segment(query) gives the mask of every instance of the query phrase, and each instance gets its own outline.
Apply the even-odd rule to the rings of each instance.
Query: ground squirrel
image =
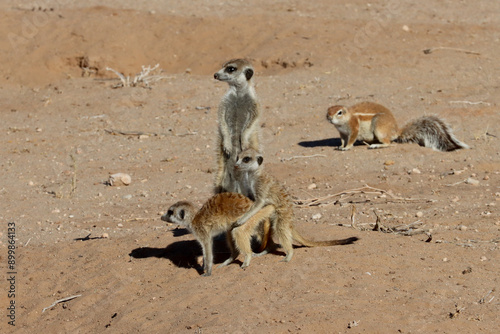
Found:
[[[340,134],[342,144],[339,150],[348,150],[352,147],[356,140],[363,141],[370,144],[369,148],[377,148],[389,146],[391,142],[395,142],[404,143],[411,142],[440,151],[451,151],[462,148],[466,149],[470,147],[459,140],[454,136],[451,128],[442,120],[435,116],[424,116],[412,121],[399,130],[395,119],[390,110],[381,105],[370,102],[364,102],[348,107],[337,105],[329,108],[327,114],[327,119],[336,127]]]
[[[269,217],[274,210],[274,206],[268,206],[264,207],[243,226],[237,228],[237,232],[235,235],[231,230],[234,222],[247,211],[252,206],[253,202],[249,199],[241,194],[225,192],[215,195],[206,202],[199,210],[191,203],[186,201],[181,201],[173,204],[161,218],[162,220],[180,225],[185,227],[192,232],[202,247],[204,276],[210,276],[212,271],[213,261],[213,236],[225,232],[228,245],[231,251],[231,257],[220,266],[226,265],[232,262],[240,253],[244,255],[245,259],[242,265],[243,268],[249,265],[252,256],[251,241],[252,236],[256,236],[261,242],[261,250],[266,248],[269,237],[269,220],[264,218]]]
[[[239,154],[235,167],[235,173],[242,188],[243,194],[255,200],[252,206],[236,223],[239,227],[233,230],[234,234],[238,233],[238,228],[244,227],[255,214],[264,207],[271,205],[276,209],[269,218],[271,223],[271,232],[276,238],[284,250],[286,255],[283,261],[287,262],[290,261],[293,255],[293,249],[292,242],[294,240],[304,246],[312,247],[317,246],[326,246],[350,244],[358,240],[357,236],[341,240],[319,241],[312,241],[305,238],[296,231],[293,224],[294,220],[292,203],[288,193],[282,185],[273,177],[264,172],[262,167],[263,159],[262,155],[253,149],[247,149]],[[270,239],[267,248],[263,253],[270,252],[275,245]]]
[[[234,183],[232,172],[237,155],[243,150],[250,148],[260,150],[259,137],[259,119],[260,113],[253,82],[254,69],[249,61],[242,59],[233,59],[223,64],[222,68],[218,72],[214,74],[214,78],[220,81],[227,82],[230,87],[220,102],[218,110],[218,137],[217,150],[218,170],[215,182],[215,193],[226,192],[239,192],[238,185]]]

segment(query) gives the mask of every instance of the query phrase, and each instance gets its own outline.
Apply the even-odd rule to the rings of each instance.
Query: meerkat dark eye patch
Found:
[[[342,116],[343,114],[343,110],[339,110],[337,113],[337,116]]]
[[[247,163],[251,161],[251,158],[249,157],[245,157],[242,159],[243,163]]]
[[[181,219],[184,219],[185,215],[185,211],[184,210],[180,210],[179,215]]]
[[[245,70],[245,75],[247,80],[250,80],[252,77],[254,73],[254,71],[253,70],[249,68],[250,69]]]
[[[232,66],[228,66],[227,68],[226,66],[225,72],[230,73],[234,73],[232,72],[236,71],[236,68]]]

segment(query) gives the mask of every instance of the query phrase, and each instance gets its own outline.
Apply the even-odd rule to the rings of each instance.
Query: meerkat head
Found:
[[[349,114],[347,108],[343,106],[337,105],[329,108],[326,116],[328,121],[330,121],[332,124],[337,125],[343,124],[349,121]]]
[[[227,82],[230,86],[241,87],[248,85],[253,77],[254,71],[253,67],[250,62],[244,59],[233,59],[223,64],[222,68],[213,75],[216,80]]]
[[[237,160],[235,165],[235,169],[242,171],[246,171],[253,172],[259,169],[263,162],[263,156],[258,152],[253,149],[248,149],[243,151],[238,155]]]
[[[162,214],[161,220],[172,223],[180,225],[185,227],[189,227],[192,221],[194,214],[196,210],[192,204],[186,201],[181,201],[172,205],[167,211],[163,216]]]

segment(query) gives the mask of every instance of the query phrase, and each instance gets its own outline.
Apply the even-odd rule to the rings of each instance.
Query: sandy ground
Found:
[[[132,1],[82,2],[46,0],[41,2],[18,1],[16,6],[0,3],[0,110],[1,116],[0,253],[2,276],[0,332],[42,333],[496,333],[499,327],[500,147],[499,83],[500,79],[500,2],[483,0],[474,2],[456,1],[328,1]],[[361,241],[345,247],[297,248],[290,264],[281,262],[281,252],[254,259],[250,267],[242,271],[239,261],[201,278],[197,270],[201,250],[191,234],[159,219],[168,206],[183,198],[202,204],[211,194],[215,168],[216,108],[227,86],[212,79],[222,62],[235,57],[248,57],[256,67],[256,88],[262,108],[262,135],[266,170],[284,183],[297,202],[328,196],[316,206],[295,206],[296,228],[315,240],[358,236]],[[333,104],[351,105],[361,101],[379,102],[392,110],[400,125],[418,116],[432,114],[445,118],[471,149],[445,153],[409,144],[396,144],[387,149],[369,150],[362,144],[345,153],[334,149],[339,143],[337,130],[325,120],[326,109]],[[119,82],[107,66],[133,78],[145,66],[159,64],[161,79],[147,87],[112,88]],[[129,186],[111,187],[104,184],[111,173],[126,172],[133,178]],[[222,238],[216,240],[217,264],[229,256]],[[9,269],[8,242],[16,244],[15,261]],[[409,236],[393,232],[406,226],[409,232],[427,231]],[[383,231],[372,231],[378,214]],[[73,296],[77,297],[48,308],[54,301]],[[353,205],[357,229],[350,227]],[[14,313],[15,327],[8,323]]]

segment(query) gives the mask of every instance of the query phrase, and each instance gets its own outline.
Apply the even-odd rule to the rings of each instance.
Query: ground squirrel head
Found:
[[[181,201],[172,205],[167,211],[163,216],[162,214],[161,220],[172,223],[180,225],[185,227],[189,227],[194,216],[194,213],[198,210],[189,202],[185,201]]]
[[[239,87],[243,87],[249,84],[254,74],[254,69],[250,62],[244,59],[233,59],[223,64],[222,68],[213,75],[216,80],[227,82],[231,86]]]
[[[328,121],[335,125],[339,125],[344,124],[349,121],[350,117],[350,116],[346,107],[340,105],[336,105],[329,108],[326,116]]]
[[[260,167],[263,162],[263,156],[258,152],[253,149],[247,149],[238,154],[236,163],[234,168],[240,171],[245,171],[254,172]]]

